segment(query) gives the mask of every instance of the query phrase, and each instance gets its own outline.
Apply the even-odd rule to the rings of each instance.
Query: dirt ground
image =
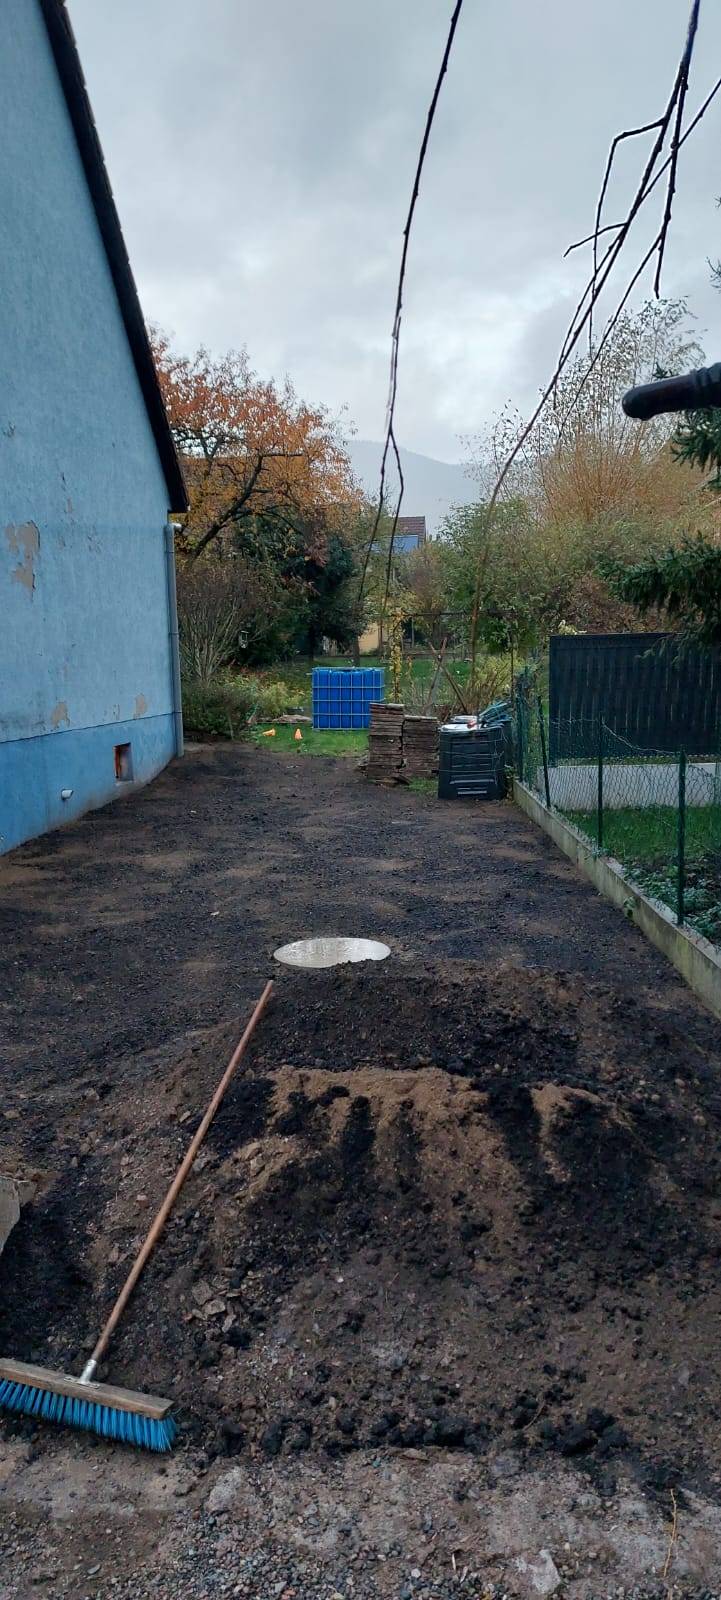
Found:
[[[297,1595],[569,1594],[700,1593],[721,1582],[719,1278],[721,1243],[719,1029],[669,967],[511,805],[470,807],[368,785],[352,764],[220,747],[191,754],[149,789],[0,861],[0,1019],[3,1059],[0,1169],[34,1176],[40,1189],[0,1257],[0,1351],[73,1371],[80,1365],[267,976],[277,978],[275,998],[109,1354],[108,1377],[174,1397],[182,1434],[169,1468],[22,1421],[0,1423],[0,1479],[8,1515],[1,1595],[127,1593]],[[307,974],[277,968],[271,951],[292,937],[333,932],[386,939],[393,953],[386,963]],[[139,1588],[140,1573],[160,1540],[167,1552],[168,1586]],[[31,1551],[51,1510],[52,1577],[38,1579]],[[91,1480],[108,1510],[93,1508],[91,1561],[81,1524]]]

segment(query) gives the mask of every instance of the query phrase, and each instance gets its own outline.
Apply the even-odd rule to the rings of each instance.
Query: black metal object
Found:
[[[603,844],[603,766],[604,744],[603,736],[604,730],[603,717],[600,715],[598,725],[598,769],[597,792],[597,842],[600,849]]]
[[[677,847],[677,922],[679,926],[683,925],[685,917],[685,853],[686,831],[686,769],[687,765],[685,749],[681,749],[679,753],[678,772],[678,824]]]
[[[617,736],[644,750],[676,752],[681,744],[694,756],[712,755],[718,750],[721,725],[721,652],[695,647],[667,634],[552,636],[550,643],[549,672],[549,758],[552,768],[561,759],[596,759],[598,748],[598,720],[601,715]]]
[[[524,724],[525,702],[521,694],[516,694],[516,762],[517,776],[521,782],[525,782],[525,735]]]
[[[478,722],[481,729],[495,728],[500,730],[504,741],[505,757],[505,765],[510,769],[514,764],[514,737],[513,720],[510,703],[507,699],[494,702],[479,714]]]
[[[721,407],[721,362],[710,367],[698,369],[682,376],[666,378],[632,388],[622,398],[623,409],[628,416],[640,420],[647,420],[662,413]]]
[[[441,729],[438,796],[445,799],[462,799],[493,800],[503,798],[506,792],[507,735],[505,724],[499,723],[489,727],[456,733],[447,729]]]
[[[546,736],[542,701],[540,694],[537,694],[537,709],[544,778],[546,805],[550,811],[551,801],[549,777]]]

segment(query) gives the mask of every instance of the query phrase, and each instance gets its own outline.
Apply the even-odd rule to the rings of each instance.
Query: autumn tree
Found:
[[[626,389],[653,378],[661,370],[670,374],[686,370],[702,359],[702,351],[689,332],[685,301],[648,302],[636,312],[624,312],[606,340],[578,353],[560,378],[555,392],[524,445],[506,481],[503,499],[525,499],[538,522],[578,523],[601,530],[620,522],[652,525],[681,518],[685,523],[694,517],[699,498],[700,474],[679,469],[671,447],[676,420],[661,415],[642,427],[624,414],[620,400]],[[473,443],[476,472],[484,499],[492,485],[498,465],[506,458],[521,429],[521,418],[510,408],[498,419],[489,437]]]
[[[475,510],[477,524],[473,554],[469,547],[463,584],[467,595],[479,588],[479,638],[489,646],[495,629],[500,639],[510,628],[519,646],[539,644],[562,624],[584,629],[620,630],[636,625],[629,597],[608,583],[609,563],[632,564],[654,556],[700,528],[709,529],[714,521],[701,470],[689,449],[680,461],[674,418],[660,417],[642,427],[625,416],[620,399],[627,388],[663,372],[679,372],[698,362],[702,353],[689,332],[685,303],[654,302],[622,315],[606,340],[577,355],[560,378],[557,389],[520,452],[489,524],[482,502]],[[509,410],[499,419],[489,438],[475,444],[476,472],[483,495],[490,493],[500,462],[506,459],[521,430],[520,418]],[[658,625],[658,612],[649,607],[642,625]]]
[[[190,504],[182,535],[182,547],[194,561],[232,530],[237,543],[247,534],[249,545],[261,538],[266,521],[276,537],[284,527],[295,538],[302,536],[314,556],[322,555],[323,543],[337,510],[359,500],[339,422],[324,406],[312,406],[298,397],[288,377],[279,387],[273,380],[262,380],[251,368],[246,350],[232,351],[215,360],[203,346],[191,357],[173,352],[167,337],[156,329],[152,336],[155,361],[173,436],[182,460]]]

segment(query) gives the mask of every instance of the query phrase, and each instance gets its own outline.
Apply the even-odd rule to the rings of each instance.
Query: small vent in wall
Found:
[[[130,742],[116,745],[114,749],[115,777],[117,782],[128,782],[133,780],[132,749]]]

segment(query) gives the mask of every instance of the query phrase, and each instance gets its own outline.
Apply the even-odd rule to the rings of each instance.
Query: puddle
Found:
[[[341,964],[371,960],[377,961],[385,959],[390,953],[389,946],[376,940],[342,937],[316,937],[311,939],[294,941],[275,950],[273,958],[286,965],[305,968],[327,968]]]

